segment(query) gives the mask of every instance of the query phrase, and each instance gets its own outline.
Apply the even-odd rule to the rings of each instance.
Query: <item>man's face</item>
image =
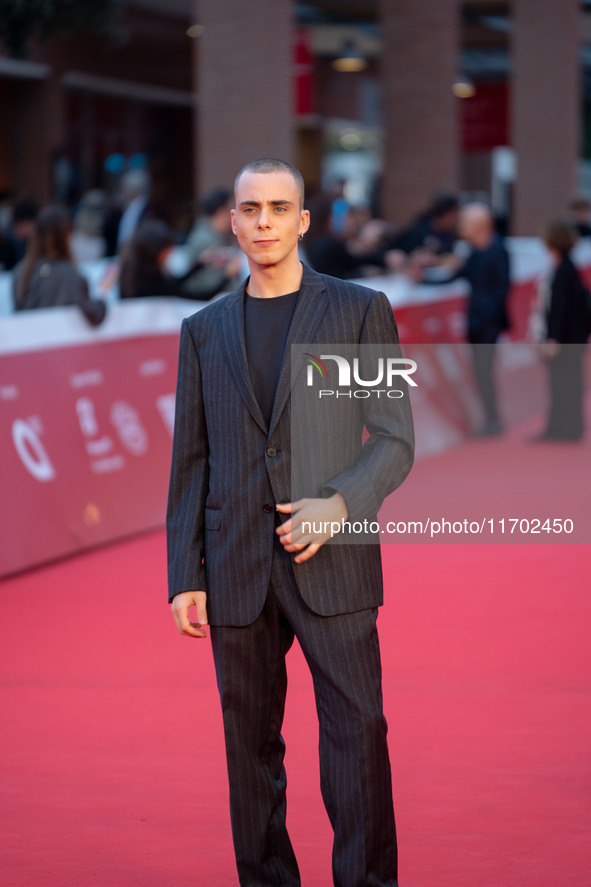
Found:
[[[492,216],[485,210],[478,207],[467,207],[460,213],[459,229],[460,237],[477,249],[486,247],[494,237],[494,228]]]
[[[301,208],[301,195],[295,180],[288,171],[258,173],[247,171],[239,179],[235,195],[236,206],[231,213],[233,231],[241,248],[252,262],[263,267],[277,266],[297,255],[298,235],[307,231],[309,224],[309,213]]]
[[[470,244],[477,245],[482,227],[482,219],[467,209],[460,216],[459,232],[461,237]]]

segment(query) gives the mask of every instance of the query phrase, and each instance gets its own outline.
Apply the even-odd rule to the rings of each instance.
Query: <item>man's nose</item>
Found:
[[[262,228],[270,226],[270,217],[267,209],[262,209],[259,216],[258,226]]]

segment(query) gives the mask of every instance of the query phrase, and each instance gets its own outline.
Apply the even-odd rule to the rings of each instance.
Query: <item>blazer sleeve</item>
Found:
[[[201,373],[197,351],[186,320],[184,319],[181,330],[172,459],[166,523],[167,529],[168,576],[169,602],[176,595],[184,591],[207,590],[203,561],[204,549],[204,513],[209,474],[209,452],[202,392]]]
[[[404,392],[403,398],[394,400],[389,398],[368,398],[365,402],[364,421],[368,436],[363,446],[360,457],[354,465],[331,479],[325,486],[323,491],[326,495],[337,490],[346,499],[349,520],[355,521],[373,517],[379,510],[384,499],[404,481],[412,466],[414,459],[414,430],[411,407],[406,383],[402,381],[400,387]],[[401,356],[396,323],[390,303],[384,293],[377,293],[370,303],[365,316],[359,344],[387,345],[389,354]]]

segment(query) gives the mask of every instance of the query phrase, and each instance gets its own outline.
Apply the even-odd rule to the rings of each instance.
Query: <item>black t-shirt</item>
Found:
[[[246,294],[244,307],[246,351],[250,376],[254,392],[267,425],[270,421],[287,338],[297,299],[298,292],[270,298],[258,298]]]

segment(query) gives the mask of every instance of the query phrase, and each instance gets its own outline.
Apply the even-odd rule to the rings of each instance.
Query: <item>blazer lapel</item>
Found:
[[[304,368],[304,360],[297,372],[292,376],[291,345],[300,345],[305,346],[311,342],[322,317],[328,305],[328,298],[322,277],[304,265],[302,281],[286,344],[269,427],[269,433],[273,432],[280,418],[289,397],[291,389],[296,377]]]
[[[239,394],[243,399],[249,411],[263,432],[267,435],[268,429],[252,387],[248,365],[246,350],[244,323],[244,293],[247,281],[228,299],[226,310],[220,323],[223,348]]]

